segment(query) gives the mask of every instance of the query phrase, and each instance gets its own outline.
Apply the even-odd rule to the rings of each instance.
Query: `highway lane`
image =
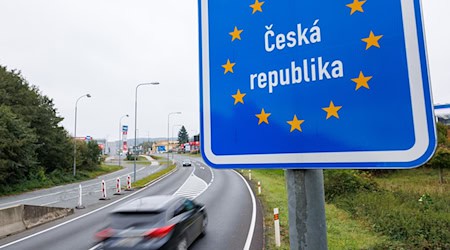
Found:
[[[0,198],[0,208],[12,206],[20,204],[53,206],[58,207],[70,207],[72,208],[78,205],[79,193],[79,185],[82,184],[83,196],[83,203],[85,206],[95,204],[101,196],[101,180],[105,180],[107,195],[111,196],[115,193],[116,181],[118,177],[121,179],[121,185],[126,185],[126,179],[127,175],[133,176],[134,164],[125,161],[123,164],[124,169],[91,180],[54,187],[52,188],[39,190],[18,195],[9,196]],[[159,166],[158,161],[149,161],[148,164],[138,164],[136,168],[137,179],[140,179],[160,170],[166,166]]]
[[[212,170],[199,159],[193,158],[194,167],[180,167],[176,172],[148,188],[137,191],[118,200],[110,201],[108,207],[103,208],[104,203],[98,204],[85,210],[77,210],[76,214],[61,221],[55,222],[0,240],[0,249],[88,249],[95,245],[93,234],[107,225],[107,214],[118,205],[135,198],[151,195],[164,194],[193,195],[198,202],[205,204],[209,217],[209,223],[206,236],[195,242],[191,249],[262,249],[263,243],[261,210],[253,211],[254,205],[246,183],[236,172],[229,170]],[[3,247],[6,243],[22,239],[26,239],[14,244]],[[206,188],[194,189],[202,182],[206,184]],[[41,232],[38,236],[31,235],[36,232]],[[252,225],[252,216],[255,217]]]

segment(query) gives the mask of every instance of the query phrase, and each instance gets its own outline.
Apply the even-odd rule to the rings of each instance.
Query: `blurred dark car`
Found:
[[[96,234],[96,238],[101,242],[99,249],[186,249],[200,236],[204,236],[208,220],[204,206],[185,198],[174,196],[152,196],[134,200],[115,209],[110,215],[110,225]]]
[[[190,160],[189,159],[185,159],[186,160],[183,160],[182,164],[183,168],[185,166],[191,166],[192,164]]]

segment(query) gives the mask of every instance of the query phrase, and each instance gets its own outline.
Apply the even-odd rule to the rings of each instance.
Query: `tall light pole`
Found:
[[[180,124],[174,124],[176,125],[172,125],[172,139],[174,136],[174,127],[180,126],[184,126]],[[172,154],[172,160],[173,158],[173,152]]]
[[[73,169],[73,176],[77,175],[76,174],[76,137],[77,119],[77,105],[79,100],[84,97],[90,98],[91,96],[90,94],[86,94],[82,96],[81,96],[76,100],[75,109],[75,118],[74,135],[74,152]]]
[[[120,118],[119,125],[119,144],[118,148],[119,162],[119,166],[121,166],[121,148],[123,143],[122,140],[122,136],[123,132],[122,127],[122,119],[126,117],[129,117],[129,115],[127,114],[125,115]]]
[[[152,82],[148,83],[142,83],[137,85],[135,89],[135,123],[134,140],[133,154],[136,153],[137,139],[137,95],[138,87],[144,85],[159,85],[159,82]],[[134,155],[134,176],[133,178],[135,183],[136,179],[136,161],[137,155]]]
[[[169,162],[169,149],[170,141],[169,137],[170,129],[170,116],[176,114],[181,114],[181,112],[172,112],[168,114],[168,122],[167,127],[168,125],[167,134],[167,141],[168,139],[167,146],[167,162],[168,166],[170,165]]]

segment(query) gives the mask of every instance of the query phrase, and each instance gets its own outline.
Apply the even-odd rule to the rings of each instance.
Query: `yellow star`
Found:
[[[255,3],[249,6],[253,9],[252,14],[253,14],[257,11],[262,12],[262,8],[261,8],[264,3],[265,2],[260,2],[257,0],[255,0]]]
[[[269,124],[268,119],[268,117],[272,114],[270,113],[265,113],[264,109],[263,108],[260,114],[255,114],[257,115],[255,116],[259,118],[258,125],[259,125],[263,122],[267,124]]]
[[[241,93],[239,89],[238,89],[236,94],[231,96],[235,99],[234,104],[235,105],[239,102],[243,104],[244,104],[243,98],[246,94],[245,93]]]
[[[244,31],[242,30],[238,30],[238,29],[235,25],[234,31],[229,33],[232,37],[232,41],[235,41],[233,40],[237,39],[241,40],[240,34]]]
[[[335,118],[339,118],[338,111],[343,107],[341,106],[334,106],[334,104],[331,100],[330,103],[329,107],[322,108],[323,110],[327,112],[327,116],[326,119],[328,119],[332,116],[337,117]]]
[[[354,0],[353,3],[345,5],[350,8],[351,8],[351,11],[350,15],[351,15],[355,12],[357,11],[361,12],[365,12],[364,11],[362,7],[362,5],[366,2],[365,0],[360,2],[358,0]]]
[[[298,131],[302,132],[302,130],[300,126],[304,121],[305,120],[298,120],[295,114],[294,117],[292,121],[287,121],[287,123],[291,125],[290,133],[291,132],[295,130],[300,130]]]
[[[233,65],[234,67],[235,63],[230,63],[230,60],[228,59],[226,64],[225,64],[221,66],[225,69],[224,73],[225,75],[228,71],[229,72],[233,73]]]
[[[373,46],[380,48],[380,46],[378,42],[378,40],[382,38],[383,35],[375,36],[373,32],[374,31],[370,31],[370,33],[369,37],[361,39],[363,41],[367,43],[366,48],[366,50]]]
[[[368,89],[370,89],[368,83],[368,82],[372,77],[373,76],[369,76],[367,77],[363,75],[362,71],[360,71],[358,78],[356,78],[350,79],[357,84],[356,87],[355,91],[359,89],[360,87],[364,87]]]

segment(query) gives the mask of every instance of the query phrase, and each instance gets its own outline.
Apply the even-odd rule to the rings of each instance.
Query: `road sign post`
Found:
[[[405,169],[422,165],[432,156],[436,146],[435,125],[427,65],[420,0],[388,0],[368,1],[358,0],[334,1],[330,0],[296,1],[287,0],[273,1],[225,1],[199,0],[200,23],[201,123],[201,144],[203,157],[208,164],[217,168],[337,169],[342,168],[367,169]],[[305,172],[301,182],[296,182],[288,170],[288,184],[294,206],[302,206],[298,201],[307,201],[306,208],[311,209],[312,202],[308,197],[318,197],[317,207],[324,196],[313,196],[307,187],[305,193],[295,190],[302,188],[289,184],[290,180],[301,185],[322,183],[321,176]],[[299,193],[306,197],[296,197]],[[297,231],[297,236],[305,233]]]

